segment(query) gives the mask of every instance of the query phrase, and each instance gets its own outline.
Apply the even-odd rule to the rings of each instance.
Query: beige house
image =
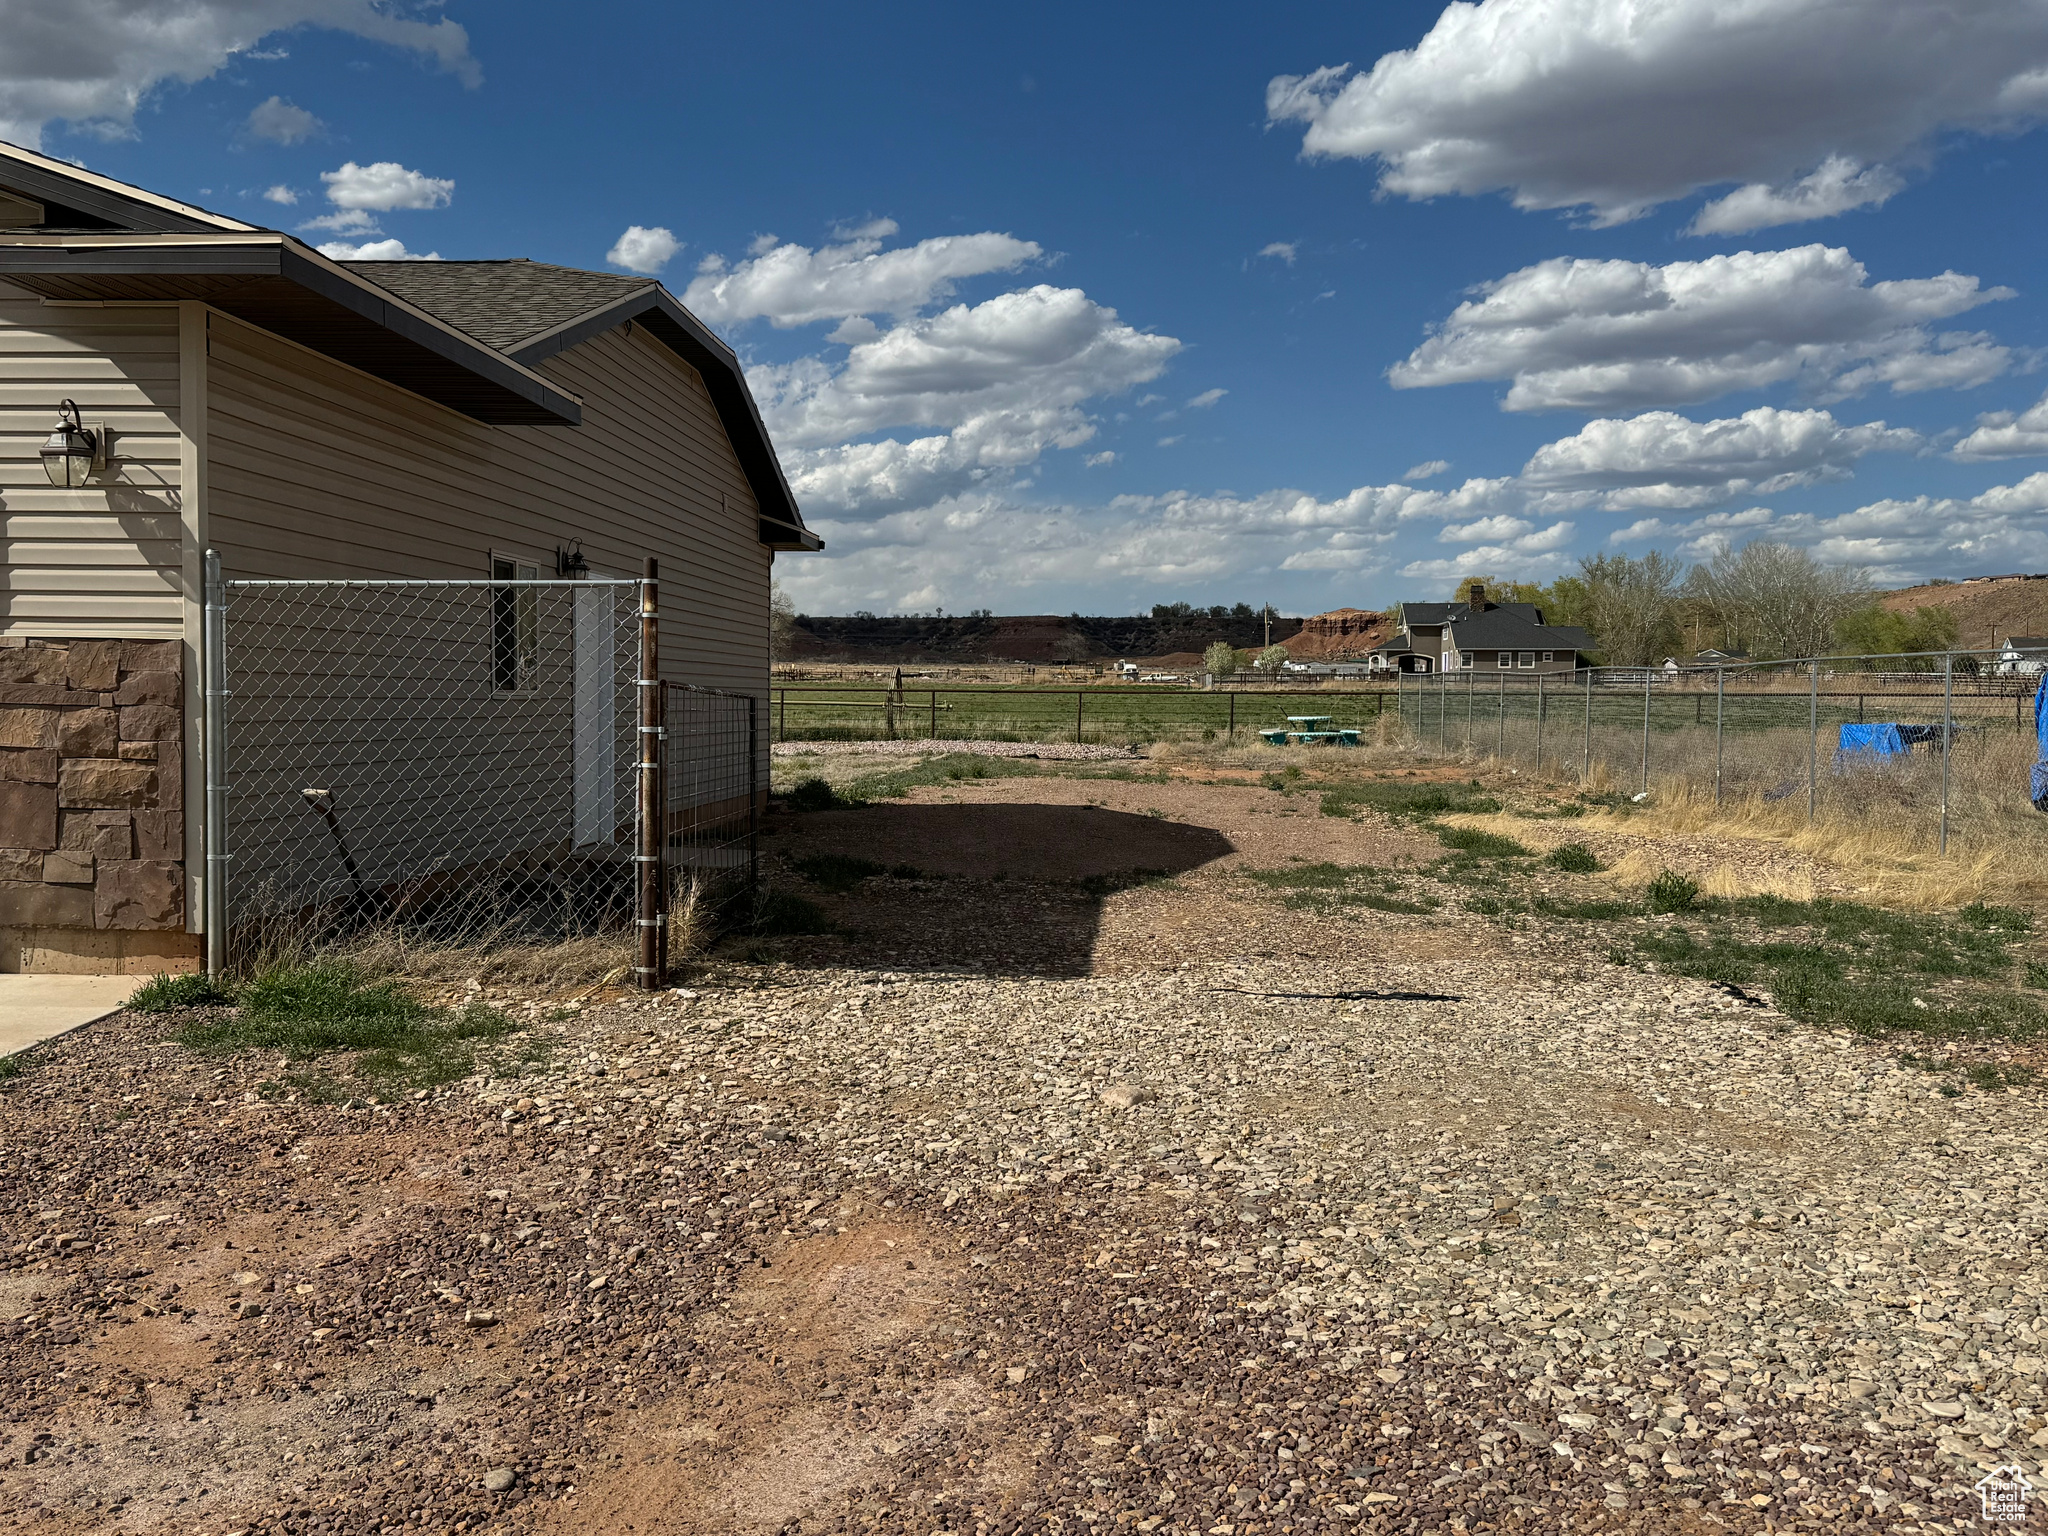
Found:
[[[551,577],[580,558],[592,576],[637,577],[647,556],[662,564],[661,668],[665,677],[761,696],[767,689],[770,566],[776,552],[820,548],[801,520],[735,355],[653,280],[522,261],[336,263],[298,241],[0,143],[0,502],[6,571],[0,595],[0,969],[152,968],[196,954],[203,881],[201,722],[202,551],[216,549],[229,578]],[[92,438],[92,462],[68,471],[44,452],[66,400]]]

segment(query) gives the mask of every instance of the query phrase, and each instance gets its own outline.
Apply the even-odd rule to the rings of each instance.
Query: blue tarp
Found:
[[[2036,688],[2035,711],[2039,759],[2032,769],[2030,777],[2030,798],[2037,809],[2048,813],[2048,678],[2044,678],[2043,683]]]
[[[1909,748],[1902,729],[1895,723],[1853,724],[1844,723],[1839,727],[1837,760],[1854,754],[1874,760],[1907,753]]]

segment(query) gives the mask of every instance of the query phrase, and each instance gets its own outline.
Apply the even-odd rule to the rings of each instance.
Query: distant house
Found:
[[[1707,667],[1744,662],[1749,659],[1748,654],[1740,651],[1727,651],[1715,648],[1708,648],[1694,652],[1689,665],[1699,667]]]
[[[1990,666],[1993,672],[2002,675],[2038,675],[2048,668],[2048,637],[2009,637]]]
[[[1468,582],[1461,600],[1447,603],[1402,603],[1397,610],[1397,634],[1368,655],[1368,664],[1373,670],[1418,673],[1469,671],[1475,673],[1570,673],[1587,663],[1593,639],[1582,627],[1548,625],[1535,604],[1490,602],[1483,582]]]

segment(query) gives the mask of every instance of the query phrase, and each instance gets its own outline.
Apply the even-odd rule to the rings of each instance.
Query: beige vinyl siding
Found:
[[[662,672],[667,678],[762,695],[767,681],[767,598],[771,553],[757,542],[757,505],[700,377],[644,331],[610,331],[545,362],[538,370],[584,401],[581,427],[487,427],[242,323],[216,314],[209,321],[209,535],[229,577],[485,577],[493,550],[554,573],[556,547],[579,539],[594,575],[637,576],[647,555],[661,562]]]
[[[4,530],[4,589],[0,589],[0,632],[10,636],[181,639],[185,631],[181,499],[178,311],[174,306],[82,307],[45,305],[22,290],[0,283],[0,530]],[[75,399],[86,422],[104,422],[111,431],[113,463],[87,489],[61,490],[50,487],[36,452],[56,421],[58,401]]]

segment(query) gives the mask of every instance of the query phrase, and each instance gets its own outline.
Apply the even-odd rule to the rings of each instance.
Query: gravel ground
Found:
[[[1072,888],[1013,879],[869,880],[834,909],[870,935],[786,942],[776,963],[719,965],[658,1001],[603,1000],[543,1026],[561,1041],[551,1064],[390,1104],[320,1105],[259,1098],[276,1061],[196,1059],[129,1014],[50,1044],[0,1098],[0,1517],[48,1531],[367,1532],[376,1530],[1153,1532],[1982,1530],[1971,1483],[2004,1462],[2038,1475],[2044,1447],[2041,1091],[1944,1095],[1877,1045],[1804,1029],[1720,989],[1613,968],[1568,935],[1380,913],[1309,923],[1228,868],[1093,898],[1094,964],[1054,974],[1016,936],[1019,912],[1078,903]],[[929,937],[937,905],[955,914],[950,940]]]

